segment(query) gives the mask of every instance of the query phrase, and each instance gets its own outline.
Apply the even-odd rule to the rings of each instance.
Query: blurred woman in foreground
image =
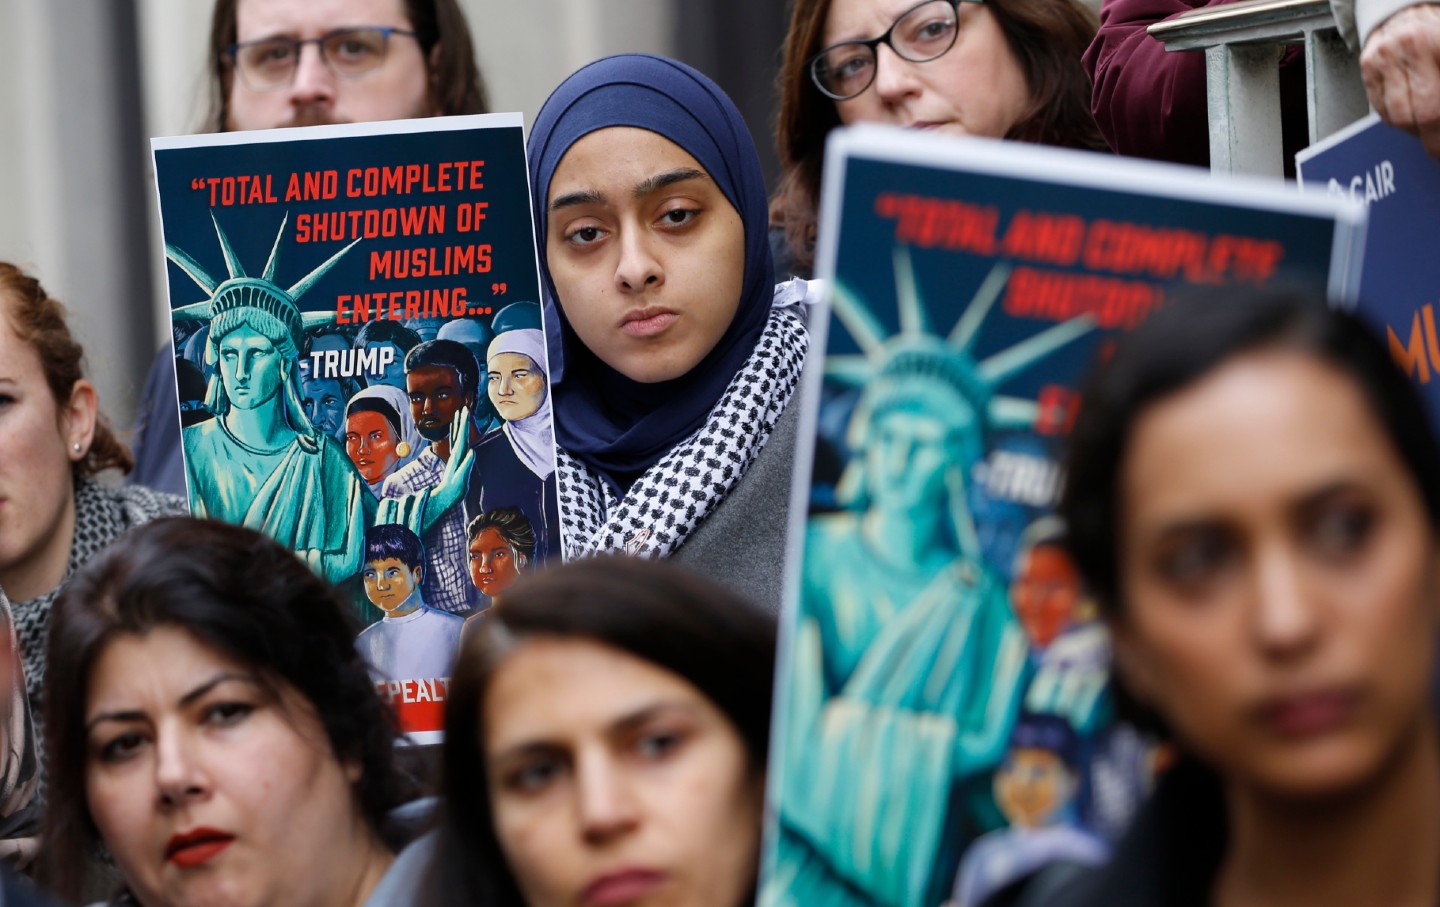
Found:
[[[220,904],[314,907],[409,904],[413,857],[394,855],[384,824],[403,789],[394,769],[392,723],[354,646],[354,632],[334,591],[274,540],[233,525],[185,518],[157,521],[129,535],[74,578],[56,604],[49,654],[54,682],[47,702],[50,794],[44,859],[47,879],[61,897],[75,902],[91,854],[102,844],[121,874],[116,904],[167,907]]]
[[[1415,392],[1365,326],[1318,303],[1278,291],[1228,291],[1168,307],[1122,343],[1090,384],[1075,430],[1063,511],[1078,564],[1107,613],[1122,683],[1173,735],[1185,757],[1167,773],[1108,868],[1067,893],[1063,904],[1433,904],[1440,900],[1440,753],[1431,690],[1440,617],[1440,457]]]
[[[465,643],[453,673],[444,756],[446,801],[430,905],[525,905],[666,903],[708,907],[737,907],[752,900],[757,871],[775,639],[773,620],[728,591],[664,563],[607,556],[572,563],[518,582]]]

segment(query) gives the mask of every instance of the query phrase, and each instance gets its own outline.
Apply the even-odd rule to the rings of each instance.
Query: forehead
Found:
[[[272,342],[266,337],[247,324],[241,324],[221,338],[219,345],[223,348],[252,347],[267,348],[273,346]]]
[[[392,557],[379,560],[373,561],[367,563],[367,568],[378,573],[382,573],[388,570],[394,569],[402,571],[409,570],[408,566],[404,562],[397,558]]]
[[[579,191],[597,191],[608,196],[611,202],[628,200],[635,187],[657,174],[687,168],[709,173],[690,153],[669,139],[647,129],[617,125],[591,132],[574,143],[562,158],[551,180],[548,202],[562,195]]]
[[[1414,484],[1359,388],[1349,376],[1303,352],[1271,350],[1236,357],[1197,382],[1145,409],[1135,422],[1121,472],[1122,506],[1127,528],[1137,531],[1176,520],[1223,512],[1243,516],[1259,514],[1270,508],[1286,507],[1337,482],[1413,488]]]
[[[494,527],[486,527],[479,532],[469,546],[471,550],[480,550],[488,548],[509,548],[508,544],[499,530]]]
[[[370,410],[361,410],[350,413],[347,417],[347,425],[366,432],[389,428],[388,420],[380,413]]]
[[[892,25],[895,19],[917,5],[920,0],[832,0],[822,28],[822,47],[842,41],[867,39],[881,35]]]
[[[527,370],[534,369],[534,362],[525,354],[510,352],[503,352],[490,355],[489,360],[489,365],[492,370]]]
[[[455,369],[442,365],[421,365],[407,371],[407,382],[411,388],[441,389],[448,386],[459,385],[459,376]]]
[[[162,626],[143,634],[125,633],[117,636],[101,651],[92,668],[87,713],[133,708],[138,704],[173,705],[186,693],[220,673],[231,673],[248,677],[253,673],[247,666],[202,642],[188,631],[174,626]]]
[[[487,732],[486,751],[493,754],[526,742],[575,740],[607,733],[619,721],[660,704],[677,704],[703,711],[714,709],[698,690],[681,677],[630,654],[597,642],[582,639],[541,637],[524,642],[495,672],[483,704]]]
[[[315,37],[336,29],[361,26],[388,26],[409,29],[411,25],[402,0],[238,0],[236,11],[236,34],[239,42],[278,35],[297,37]]]

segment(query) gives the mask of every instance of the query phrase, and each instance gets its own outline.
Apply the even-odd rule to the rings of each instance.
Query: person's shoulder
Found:
[[[411,842],[401,850],[374,890],[364,903],[363,907],[409,907],[419,900],[419,895],[431,870],[436,846],[437,834],[432,831],[421,836]]]
[[[161,517],[185,515],[189,515],[189,507],[184,498],[178,495],[156,491],[142,485],[126,485],[107,490],[117,501],[124,511],[127,526],[136,526]]]

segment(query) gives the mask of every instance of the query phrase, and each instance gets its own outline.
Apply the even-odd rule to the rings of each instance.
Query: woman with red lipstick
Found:
[[[392,722],[354,645],[354,630],[336,593],[279,544],[250,530],[217,522],[175,518],[154,522],[124,538],[75,577],[57,602],[49,650],[51,687],[47,702],[50,795],[44,861],[45,876],[60,896],[74,903],[92,855],[102,846],[120,872],[118,904],[164,907],[219,904],[277,907],[371,907],[411,903],[410,877],[419,858],[413,850],[394,854],[388,816],[406,791],[394,768]]]
[[[1173,304],[1125,340],[1091,381],[1075,427],[1063,508],[1076,561],[1107,616],[1123,687],[1170,731],[1185,758],[1161,778],[1155,794],[1115,853],[1113,863],[1057,900],[1066,905],[1432,905],[1440,901],[1440,750],[1432,695],[1440,607],[1440,456],[1415,391],[1365,325],[1316,301],[1275,291],[1227,291]]]
[[[775,141],[785,174],[769,208],[778,277],[809,276],[814,266],[816,224],[825,139],[836,125],[870,122],[1094,150],[1108,150],[1090,111],[1090,84],[1080,60],[1097,29],[1096,15],[1079,0],[795,0],[778,81],[781,100]]]
[[[755,147],[737,109],[713,82],[688,66],[659,57],[631,54],[602,59],[574,73],[553,92],[537,117],[528,149],[546,313],[561,519],[567,558],[613,549],[652,558],[672,556],[777,609],[798,408],[791,405],[808,348],[803,281],[775,288],[768,240],[764,181]]]
[[[452,679],[444,753],[445,803],[427,907],[531,907],[649,905],[736,907],[752,902],[757,872],[775,640],[774,621],[722,587],[667,564],[609,556],[586,559],[521,579],[464,643]]]

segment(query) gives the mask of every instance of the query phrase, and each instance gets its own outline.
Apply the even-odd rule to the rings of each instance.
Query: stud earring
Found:
[[[398,456],[402,458],[406,457],[410,452],[411,448],[408,442],[403,441],[396,445],[395,450]]]
[[[77,442],[73,444],[73,449],[76,454],[80,453],[82,449],[82,445]]]

